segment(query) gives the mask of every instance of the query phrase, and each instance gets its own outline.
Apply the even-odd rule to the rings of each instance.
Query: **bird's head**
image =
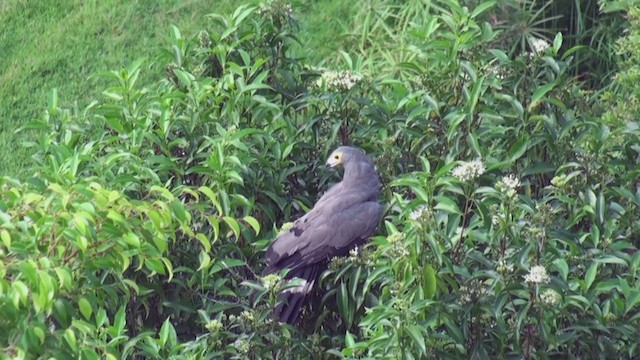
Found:
[[[333,168],[339,166],[346,167],[350,163],[358,160],[363,158],[368,159],[364,153],[360,150],[356,148],[347,146],[341,146],[333,151],[326,161],[326,166],[329,168]]]

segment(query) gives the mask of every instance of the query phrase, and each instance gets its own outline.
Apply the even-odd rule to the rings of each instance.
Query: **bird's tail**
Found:
[[[287,274],[287,278],[291,279],[296,278],[302,279],[302,283],[298,286],[283,291],[279,297],[279,304],[275,310],[275,315],[282,323],[295,324],[298,320],[301,309],[305,305],[311,294],[322,268],[318,265],[311,265],[306,267],[292,271]]]

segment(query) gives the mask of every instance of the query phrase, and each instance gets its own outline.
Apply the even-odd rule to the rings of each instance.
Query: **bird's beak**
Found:
[[[327,159],[326,165],[325,163],[327,169],[336,167],[336,166],[340,163],[332,158],[331,157],[328,161]]]

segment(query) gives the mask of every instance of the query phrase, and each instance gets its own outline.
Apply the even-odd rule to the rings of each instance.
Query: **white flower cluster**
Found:
[[[354,261],[358,258],[359,252],[358,246],[355,247],[349,251],[349,259],[353,261]]]
[[[247,354],[250,350],[250,346],[247,340],[243,339],[237,339],[232,345],[239,353],[243,354]]]
[[[567,184],[568,178],[566,174],[560,174],[562,175],[558,175],[553,178],[552,178],[550,182],[553,187],[557,188],[561,188],[565,186]]]
[[[542,283],[546,284],[550,282],[550,278],[544,266],[536,265],[530,269],[528,274],[524,276],[525,282],[532,284],[542,284]]]
[[[424,205],[420,205],[420,206],[413,210],[409,215],[412,220],[419,220],[424,219],[429,216],[429,215],[431,211],[428,206]]]
[[[503,177],[496,185],[496,189],[508,198],[515,198],[517,193],[517,189],[520,185],[520,180],[513,175],[509,175]]]
[[[508,262],[507,262],[504,258],[499,260],[496,269],[497,272],[503,275],[506,275],[514,272],[514,265]]]
[[[329,90],[336,91],[346,91],[352,89],[356,85],[360,83],[363,79],[362,75],[354,73],[350,71],[325,71],[320,78],[316,81],[316,86],[320,88],[325,87]]]
[[[263,3],[258,10],[258,14],[262,16],[263,15],[272,14],[270,15],[280,14],[291,17],[293,13],[292,5],[282,0],[267,0],[266,3]]]
[[[336,270],[345,264],[350,263],[358,265],[365,265],[369,263],[369,256],[367,248],[363,247],[355,246],[353,249],[349,250],[348,256],[344,257],[332,257],[330,266],[334,270]]]
[[[286,4],[284,8],[284,13],[288,16],[292,16],[293,12],[293,10],[291,4]]]
[[[505,72],[497,65],[495,64],[491,64],[487,70],[487,73],[497,78],[498,79],[503,80],[507,77],[506,76]]]
[[[474,279],[459,288],[460,298],[459,300],[462,305],[468,304],[475,303],[490,295],[489,289],[483,282],[478,279]]]
[[[218,332],[223,326],[221,322],[216,319],[212,319],[206,326],[206,328],[213,333]]]
[[[255,320],[254,314],[252,312],[248,311],[244,310],[246,311],[242,311],[240,315],[240,319],[242,322],[249,323],[254,322]]]
[[[404,234],[399,232],[388,235],[387,240],[391,246],[388,254],[391,258],[398,259],[408,256],[410,254],[404,243]]]
[[[206,49],[211,47],[212,43],[211,38],[208,32],[203,30],[198,35],[199,46],[202,48]]]
[[[512,189],[516,189],[520,184],[520,180],[513,175],[509,175],[504,177],[501,181],[505,188]]]
[[[263,287],[268,291],[275,289],[275,288],[281,280],[280,276],[276,274],[271,274],[264,276],[261,280]]]
[[[202,229],[204,224],[202,222],[194,221],[193,221],[191,225],[192,225],[192,229],[194,232],[198,232]]]
[[[540,299],[543,304],[549,306],[554,306],[558,303],[560,299],[560,295],[555,291],[550,289],[548,289],[540,295]]]
[[[550,45],[546,40],[537,38],[531,38],[530,43],[533,53],[537,55],[543,54],[550,46]]]
[[[485,167],[483,163],[480,159],[478,159],[468,162],[463,162],[458,166],[452,170],[452,175],[462,181],[470,181],[482,175],[485,171]]]

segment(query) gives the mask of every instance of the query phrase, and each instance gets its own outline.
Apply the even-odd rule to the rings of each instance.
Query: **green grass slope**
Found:
[[[65,107],[77,102],[82,107],[98,96],[106,80],[99,76],[100,72],[117,69],[140,57],[146,57],[151,64],[168,43],[167,38],[172,24],[178,26],[186,37],[193,35],[206,24],[205,13],[230,13],[238,6],[257,1],[231,0],[214,1],[198,0],[182,1],[176,0],[142,1],[116,0],[71,0],[67,1],[43,0],[34,1],[8,0],[0,3],[0,22],[2,26],[0,37],[0,152],[0,174],[23,178],[29,174],[31,152],[21,144],[36,134],[32,132],[15,132],[18,128],[42,114],[46,107],[48,95],[53,88],[57,88],[59,101]],[[294,10],[300,21],[300,46],[294,50],[301,56],[309,54],[308,48],[313,49],[314,63],[340,49],[343,42],[339,35],[345,33],[354,14],[356,5],[335,0],[294,2]],[[153,81],[162,74],[161,69],[153,69],[142,75],[142,82]]]
[[[52,88],[57,88],[60,100],[64,104],[69,104],[77,100],[81,106],[98,95],[104,81],[97,73],[118,68],[140,57],[155,58],[166,43],[165,38],[171,24],[175,24],[187,33],[201,27],[207,21],[202,15],[213,12],[228,11],[236,6],[235,1],[175,0],[146,1],[113,0],[33,1],[9,0],[0,4],[0,21],[2,28],[0,35],[0,137],[0,174],[23,177],[27,172],[30,152],[21,145],[23,141],[34,134],[24,133],[15,134],[15,130],[41,113],[45,109],[47,96]],[[153,72],[144,76],[147,81],[151,80],[161,72]]]

